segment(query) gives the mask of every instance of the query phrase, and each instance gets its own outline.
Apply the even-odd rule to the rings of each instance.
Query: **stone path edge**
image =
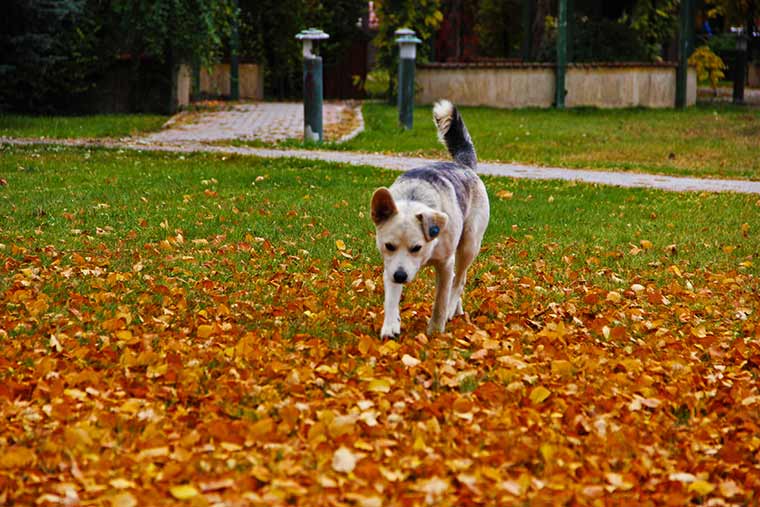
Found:
[[[0,144],[21,146],[36,145],[59,145],[81,147],[101,147],[132,150],[177,152],[181,153],[200,152],[245,155],[266,158],[295,158],[333,162],[356,165],[364,165],[393,170],[405,171],[435,160],[412,157],[354,152],[289,149],[277,149],[212,145],[195,142],[148,144],[132,140],[50,139],[0,137]],[[479,173],[495,176],[524,179],[575,181],[610,186],[633,188],[647,188],[677,192],[729,192],[760,195],[760,181],[679,177],[638,173],[597,171],[581,169],[567,169],[492,162],[480,162],[478,168]]]

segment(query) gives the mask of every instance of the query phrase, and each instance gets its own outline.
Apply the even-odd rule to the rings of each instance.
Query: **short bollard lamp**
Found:
[[[323,96],[322,59],[318,54],[318,41],[328,39],[329,35],[321,30],[314,28],[309,28],[298,33],[295,37],[303,42],[303,85],[304,107],[304,141],[323,142],[323,125],[322,118]]]
[[[413,30],[406,28],[397,29],[395,33],[397,37],[395,41],[399,46],[398,102],[399,120],[400,124],[406,129],[411,129],[413,126],[413,114],[415,91],[415,71],[416,45],[422,42],[415,34]]]

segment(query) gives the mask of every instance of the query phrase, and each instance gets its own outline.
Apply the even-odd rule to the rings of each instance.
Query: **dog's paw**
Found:
[[[450,320],[459,315],[464,314],[463,309],[460,297],[455,303],[451,305],[448,316],[448,320]]]
[[[445,329],[445,322],[437,322],[430,318],[427,328],[427,332],[428,336],[431,336],[439,333],[443,333]]]
[[[392,324],[384,324],[381,330],[381,339],[392,339],[397,338],[400,334],[400,323],[396,323]]]

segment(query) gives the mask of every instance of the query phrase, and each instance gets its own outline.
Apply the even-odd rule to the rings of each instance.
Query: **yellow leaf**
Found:
[[[504,200],[508,200],[512,198],[514,193],[506,190],[501,190],[496,193],[497,197]]]
[[[368,385],[367,390],[372,392],[387,393],[390,391],[391,383],[388,379],[381,378],[379,379],[372,379]]]
[[[183,485],[170,486],[170,492],[173,497],[180,500],[184,500],[192,498],[198,495],[199,493],[197,489],[191,485],[187,484]]]
[[[132,339],[132,335],[131,331],[127,330],[120,330],[115,333],[116,339],[124,341],[128,341]]]
[[[551,364],[551,373],[564,377],[568,377],[572,376],[573,368],[572,363],[566,360],[553,360]]]
[[[548,443],[544,443],[538,448],[543,458],[544,462],[548,463],[552,461],[552,459],[556,453],[557,447],[553,445]]]
[[[198,326],[197,332],[197,336],[200,338],[208,338],[212,334],[214,329],[212,325],[207,325],[206,324]]]
[[[343,240],[338,239],[338,240],[335,241],[335,244],[338,250],[345,250],[346,246]]]
[[[413,450],[418,451],[423,451],[426,449],[426,445],[424,440],[422,437],[422,435],[418,434],[414,442],[413,446]]]
[[[0,455],[0,469],[7,469],[22,468],[34,464],[36,460],[36,454],[31,449],[16,445],[4,450]]]
[[[696,492],[698,495],[702,496],[706,495],[710,493],[715,489],[714,485],[704,480],[698,479],[690,484],[688,487],[688,491]]]
[[[542,386],[537,386],[531,391],[530,395],[530,399],[533,404],[537,404],[541,403],[549,397],[551,393],[548,389]]]
[[[122,412],[126,412],[134,414],[138,412],[142,406],[142,401],[137,398],[131,398],[125,402],[118,408]]]
[[[648,250],[652,248],[653,246],[652,242],[648,240],[641,240],[640,243],[641,247],[645,250]]]
[[[392,354],[398,351],[401,346],[398,342],[391,340],[381,345],[379,349],[380,354],[384,356]]]
[[[736,248],[735,246],[731,245],[727,245],[723,247],[723,252],[727,254],[731,254]]]

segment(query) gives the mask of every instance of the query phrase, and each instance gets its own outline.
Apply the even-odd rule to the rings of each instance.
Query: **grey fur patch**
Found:
[[[439,190],[446,190],[450,188],[454,191],[455,196],[460,209],[463,215],[467,215],[469,205],[470,193],[470,187],[476,181],[477,176],[464,168],[460,165],[448,162],[441,162],[410,170],[400,176],[398,180],[420,180],[428,183]],[[411,200],[416,200],[414,187],[412,186],[407,197]]]

